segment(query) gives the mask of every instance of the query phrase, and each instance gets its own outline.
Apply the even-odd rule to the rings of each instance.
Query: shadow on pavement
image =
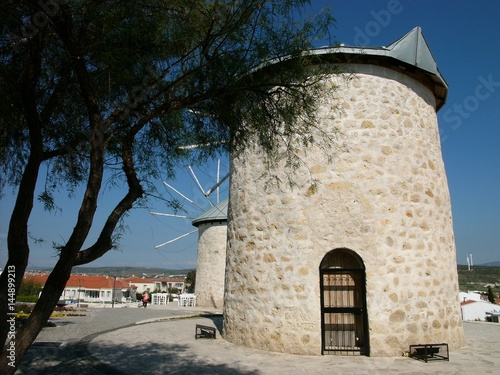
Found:
[[[190,348],[188,345],[176,344],[164,344],[152,343],[150,344],[142,345],[140,349],[140,355],[135,355],[129,346],[125,345],[112,345],[105,348],[106,358],[100,358],[107,363],[101,363],[101,368],[96,367],[96,370],[106,370],[104,367],[116,361],[122,363],[130,362],[130,371],[127,371],[128,374],[171,374],[182,375],[186,374],[194,375],[198,374],[241,375],[259,375],[260,371],[252,370],[246,371],[228,364],[212,363],[201,361],[195,357],[190,355]],[[116,375],[125,373],[109,368],[110,372],[104,372],[102,373]],[[124,361],[124,357],[129,357],[125,360]]]
[[[222,332],[223,324],[223,316],[221,315],[204,315],[203,317],[211,320],[218,331],[219,333]]]
[[[257,375],[261,373],[253,369],[244,370],[231,364],[210,363],[199,359],[192,355],[190,345],[176,344],[170,344],[148,343],[136,348],[126,344],[111,344],[101,348],[104,357],[95,358],[88,349],[88,344],[99,334],[92,334],[77,342],[63,345],[59,342],[37,342],[33,344],[15,375],[65,375],[69,374],[82,375],[110,375],[145,374],[208,375],[212,374],[225,375]],[[126,373],[113,367],[113,363],[130,364]],[[222,326],[222,319],[213,316],[214,325]]]

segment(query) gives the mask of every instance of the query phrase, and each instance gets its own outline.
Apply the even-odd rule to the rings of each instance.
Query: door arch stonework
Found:
[[[335,249],[326,254],[321,263],[320,268],[321,315],[322,347],[322,354],[355,355],[369,355],[368,321],[366,303],[366,276],[365,269],[362,259],[354,252],[348,249]]]

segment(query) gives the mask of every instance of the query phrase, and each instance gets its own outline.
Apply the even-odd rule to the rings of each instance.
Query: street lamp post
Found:
[[[114,308],[115,298],[115,292],[116,280],[117,276],[115,275],[114,277],[113,275],[114,281],[112,293],[112,308]]]
[[[78,289],[77,304],[78,309],[80,306],[80,301],[81,285],[81,279],[79,279],[79,287]]]

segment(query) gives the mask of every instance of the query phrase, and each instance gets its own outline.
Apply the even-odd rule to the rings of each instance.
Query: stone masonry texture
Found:
[[[198,230],[199,235],[198,242],[197,267],[196,275],[195,292],[197,299],[197,305],[201,307],[208,307],[221,309],[223,305],[225,264],[226,258],[226,240],[227,226],[225,222],[223,223],[204,223],[199,225]]]
[[[263,156],[257,149],[248,150],[232,160],[224,307],[223,333],[226,339],[239,345],[286,353],[321,355],[321,311],[319,266],[328,251],[341,248],[351,249],[362,258],[366,271],[366,296],[371,356],[393,356],[407,350],[410,344],[447,342],[451,349],[463,346],[464,340],[458,296],[458,283],[450,198],[441,150],[434,97],[430,89],[407,75],[379,66],[364,64],[349,64],[344,70],[355,73],[330,76],[324,85],[339,85],[335,96],[322,98],[321,109],[322,129],[332,133],[338,128],[338,141],[345,149],[333,148],[332,161],[328,162],[322,151],[311,148],[301,156],[307,166],[292,177],[298,186],[269,184]],[[278,167],[272,172],[285,181],[286,169]],[[332,113],[332,108],[340,103],[342,113]],[[317,185],[311,184],[311,178],[320,181]]]

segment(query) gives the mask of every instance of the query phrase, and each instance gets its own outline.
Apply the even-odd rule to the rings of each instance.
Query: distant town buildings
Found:
[[[119,277],[104,275],[87,275],[75,274],[70,277],[59,300],[67,302],[83,302],[88,303],[93,302],[110,303],[114,301],[123,303],[136,301],[136,293],[141,293],[145,291],[152,292],[168,292],[174,290],[178,293],[184,293],[186,286],[185,277],[161,277],[157,278],[132,276],[130,277]],[[45,285],[48,275],[43,273],[35,273],[26,275],[25,280],[29,280],[41,285]]]
[[[462,319],[465,321],[484,321],[488,319],[488,315],[492,315],[492,313],[500,314],[500,306],[496,304],[491,303],[487,301],[479,300],[481,301],[468,300],[461,303]]]
[[[461,303],[467,301],[480,301],[481,299],[481,294],[478,292],[471,291],[465,292],[461,292],[463,291],[459,292],[459,298]]]
[[[469,291],[467,292],[460,292],[459,294],[462,317],[463,321],[484,321],[489,319],[493,316],[497,315],[496,321],[498,321],[498,314],[500,314],[500,299],[496,298],[494,304],[488,301],[486,293],[477,291]]]

